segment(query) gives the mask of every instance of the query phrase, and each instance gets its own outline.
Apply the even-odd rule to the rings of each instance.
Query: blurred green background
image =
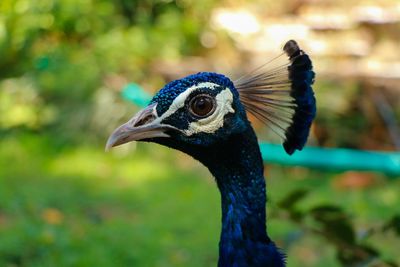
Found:
[[[352,0],[348,1],[269,1],[109,0],[0,0],[0,266],[216,266],[220,225],[219,193],[212,178],[206,169],[186,155],[154,144],[128,144],[105,154],[104,147],[106,139],[115,126],[129,118],[138,108],[122,99],[119,91],[130,82],[136,82],[152,94],[169,81],[197,71],[214,71],[224,73],[234,78],[278,54],[285,40],[296,39],[313,58],[317,81],[314,87],[318,102],[318,114],[308,145],[387,151],[399,150],[400,84],[400,5],[397,0],[373,1]],[[288,255],[288,266],[398,266],[400,262],[400,178],[377,173],[355,172],[339,172],[267,165],[269,231],[271,236]],[[280,142],[255,121],[261,140]]]

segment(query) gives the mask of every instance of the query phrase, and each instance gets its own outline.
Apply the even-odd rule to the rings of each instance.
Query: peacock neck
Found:
[[[229,220],[236,219],[253,231],[251,231],[245,234],[253,239],[267,240],[265,220],[266,222],[266,187],[263,172],[264,172],[263,163],[255,134],[251,128],[250,130],[244,133],[236,135],[212,148],[212,157],[208,157],[208,161],[206,165],[214,176],[221,194],[222,214],[222,221],[223,225],[229,224]]]
[[[214,176],[221,194],[222,212],[222,228],[219,246],[220,255],[218,265],[220,267],[285,267],[283,256],[268,237],[266,229],[266,188],[263,173],[263,163],[256,136],[249,122],[245,130],[235,134],[231,134],[228,139],[220,140],[209,146],[196,146],[188,145],[183,146],[178,142],[163,143],[170,147],[178,149],[194,157],[204,164]],[[157,141],[162,145],[164,138]]]
[[[269,238],[266,231],[266,189],[263,171],[263,162],[255,134],[251,126],[246,132],[232,136],[228,139],[209,149],[207,156],[201,160],[209,169],[216,179],[217,184],[221,194],[222,210],[222,230],[220,240],[220,252],[219,267],[232,266],[284,266],[283,258]]]

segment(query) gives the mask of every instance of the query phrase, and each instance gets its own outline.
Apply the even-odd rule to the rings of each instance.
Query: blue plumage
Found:
[[[232,81],[227,77],[221,74],[210,72],[202,72],[187,76],[181,79],[172,81],[163,87],[153,98],[150,103],[158,103],[157,108],[157,112],[160,114],[164,113],[169,107],[172,103],[175,98],[184,91],[189,88],[200,83],[207,82],[211,82],[219,85],[225,88],[230,88],[232,92],[237,96],[237,92],[234,88]]]
[[[246,115],[247,111],[283,130],[285,135],[284,147],[289,154],[302,149],[308,136],[311,123],[315,115],[315,101],[311,86],[314,76],[310,59],[298,47],[296,43],[292,41],[286,50],[291,62],[290,66],[285,65],[265,74],[253,76],[246,80],[233,82],[224,75],[207,72],[198,73],[169,83],[156,94],[147,108],[141,111],[130,120],[116,129],[107,142],[107,148],[136,140],[158,143],[184,152],[198,160],[207,167],[214,177],[221,194],[222,210],[222,228],[219,246],[220,257],[218,263],[218,267],[285,267],[285,257],[268,236],[266,226],[266,187],[264,177],[264,167],[256,135]],[[287,97],[282,99],[274,97],[283,95]],[[278,113],[283,109],[288,109],[283,113]],[[281,80],[282,72],[286,78]]]

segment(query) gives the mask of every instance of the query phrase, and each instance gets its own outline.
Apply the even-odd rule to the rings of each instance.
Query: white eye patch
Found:
[[[230,90],[228,88],[221,91],[216,97],[216,108],[214,112],[208,117],[190,123],[188,129],[184,130],[185,134],[189,136],[193,134],[202,132],[209,133],[213,133],[220,128],[223,127],[224,118],[226,114],[230,113],[234,113],[234,109],[232,107],[233,96]]]
[[[223,126],[224,120],[225,115],[229,113],[234,113],[234,109],[232,107],[233,95],[229,88],[226,88],[216,95],[216,107],[214,112],[209,116],[205,118],[190,123],[188,128],[183,131],[187,136],[202,132],[207,133],[213,133]],[[208,82],[204,82],[191,87],[186,90],[179,95],[178,95],[169,108],[159,119],[162,120],[168,117],[173,114],[179,109],[183,107],[188,96],[193,92],[198,89],[203,88],[214,89],[220,85]]]

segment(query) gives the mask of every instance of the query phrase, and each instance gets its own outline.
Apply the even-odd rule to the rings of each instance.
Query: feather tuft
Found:
[[[284,53],[273,59],[234,82],[235,86],[239,93],[240,99],[246,110],[267,125],[279,136],[284,140],[283,145],[286,152],[291,155],[296,150],[301,150],[306,143],[311,125],[316,113],[316,103],[312,86],[314,80],[315,74],[312,69],[312,63],[308,55],[301,50],[295,41],[290,40],[283,47]]]

